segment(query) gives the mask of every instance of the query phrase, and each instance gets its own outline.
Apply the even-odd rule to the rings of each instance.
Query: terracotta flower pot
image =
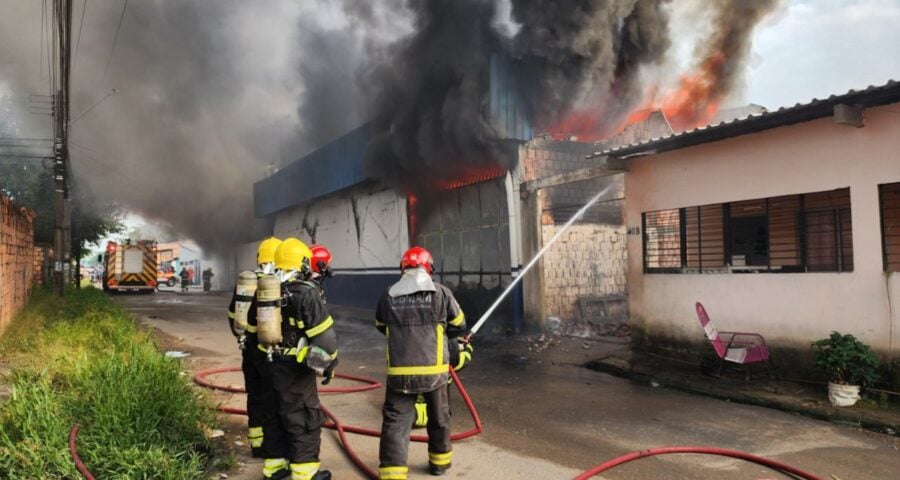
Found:
[[[834,406],[852,406],[859,400],[860,396],[859,394],[860,386],[856,385],[851,385],[839,384],[828,382],[828,396],[830,403]]]

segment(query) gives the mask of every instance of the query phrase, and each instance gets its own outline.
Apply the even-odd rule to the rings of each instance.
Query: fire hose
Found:
[[[731,457],[759,464],[780,472],[808,480],[822,480],[820,477],[783,463],[739,451],[703,446],[678,446],[657,448],[633,452],[617,457],[594,467],[577,476],[574,480],[586,480],[620,465],[646,457],[667,454],[705,454]],[[344,424],[332,411],[323,405],[322,410],[330,422],[324,423],[323,427],[335,430],[338,434],[344,452],[354,465],[369,478],[378,480],[378,474],[363,461],[352,447],[347,437],[347,432],[372,437],[380,437],[380,431]],[[475,426],[469,430],[451,435],[451,440],[460,440],[472,437],[482,432],[483,428],[475,406],[456,373],[451,368],[450,373],[472,417]],[[359,382],[364,385],[348,387],[328,387],[320,388],[319,392],[325,394],[349,393],[373,390],[381,387],[381,383],[369,378],[344,374],[335,374],[337,378]],[[201,371],[193,377],[195,383],[206,388],[235,393],[245,393],[245,389],[241,387],[214,384],[206,378],[215,374],[241,371],[240,367],[226,367]],[[78,455],[76,445],[77,436],[80,426],[76,423],[70,432],[69,441],[69,449],[76,468],[86,480],[95,480]],[[246,415],[246,409],[218,405],[215,409],[220,412],[231,414]],[[427,442],[427,435],[410,435],[410,441]]]
[[[379,475],[362,461],[350,444],[347,438],[347,433],[373,437],[380,437],[381,431],[350,425],[344,425],[330,409],[322,405],[321,410],[331,420],[322,426],[337,431],[343,448],[348,457],[367,477],[377,480]],[[451,440],[458,441],[477,435],[483,431],[482,425],[476,409],[468,393],[454,370],[450,368],[450,373],[457,388],[473,420],[474,427],[468,430],[450,435]],[[321,387],[318,392],[324,394],[351,393],[372,390],[382,387],[380,383],[370,378],[336,373],[335,377],[363,383],[363,385],[348,387]],[[194,382],[204,387],[224,391],[238,393],[245,393],[245,389],[241,387],[217,385],[207,380],[208,376],[220,373],[241,371],[240,367],[226,367],[202,371],[195,375]],[[217,406],[216,410],[221,412],[242,415],[247,414],[245,409],[233,407]],[[416,442],[427,442],[429,438],[425,435],[410,435],[410,440]]]

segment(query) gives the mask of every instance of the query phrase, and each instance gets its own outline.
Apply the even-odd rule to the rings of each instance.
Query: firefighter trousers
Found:
[[[248,441],[251,447],[252,456],[256,458],[278,458],[279,451],[274,450],[274,446],[284,445],[284,436],[277,414],[277,399],[272,380],[272,373],[267,361],[265,353],[258,350],[255,342],[248,341],[242,353],[242,368],[247,396],[248,430]]]
[[[418,394],[414,393],[408,394],[387,389],[383,409],[383,420],[379,452],[380,468],[383,478],[395,478],[390,472],[407,465],[409,437],[416,414],[415,405]],[[425,399],[428,418],[427,426],[429,461],[431,466],[449,467],[452,448],[450,438],[451,433],[448,388],[444,384],[434,390],[422,394]]]
[[[285,458],[292,464],[318,462],[320,449],[321,427],[323,419],[318,396],[315,372],[290,358],[268,364],[271,370],[274,389],[276,393],[277,415],[279,423],[280,445],[273,445],[274,450],[280,454],[272,458]]]

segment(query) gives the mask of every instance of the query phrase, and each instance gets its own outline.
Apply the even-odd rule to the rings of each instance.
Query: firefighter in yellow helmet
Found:
[[[283,472],[289,470],[291,480],[327,480],[332,477],[329,471],[320,469],[320,445],[321,427],[324,417],[320,407],[316,383],[317,374],[324,376],[323,385],[331,382],[337,362],[337,340],[332,318],[327,309],[319,285],[311,280],[313,272],[311,263],[312,253],[307,245],[295,238],[288,238],[275,251],[275,266],[281,279],[284,298],[281,311],[283,338],[270,364],[277,403],[277,412],[281,430],[278,436],[281,441],[279,455],[266,461],[270,478],[288,478]],[[284,470],[270,460],[285,459]]]
[[[413,247],[406,252],[401,261],[402,278],[383,293],[375,312],[375,327],[387,336],[388,344],[386,394],[382,412],[383,416],[379,454],[379,477],[383,480],[406,480],[408,471],[407,463],[409,436],[416,415],[415,402],[420,393],[424,398],[428,416],[427,422],[429,470],[432,475],[444,475],[451,466],[452,448],[450,437],[450,418],[447,383],[449,379],[450,357],[450,344],[465,333],[466,325],[464,315],[451,291],[446,287],[432,280],[433,258],[428,251],[420,247]]]
[[[248,440],[253,457],[266,458],[274,456],[265,436],[266,432],[277,426],[276,401],[270,370],[267,365],[265,354],[258,350],[255,291],[258,278],[275,272],[275,251],[282,240],[270,236],[259,244],[257,256],[257,269],[253,272],[241,272],[228,311],[229,325],[238,342],[242,355],[242,368],[247,396],[248,430]]]

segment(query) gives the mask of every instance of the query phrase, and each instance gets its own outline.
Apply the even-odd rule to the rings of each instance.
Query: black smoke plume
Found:
[[[368,171],[400,190],[422,192],[435,187],[435,181],[473,174],[486,166],[499,165],[510,167],[509,156],[500,155],[500,134],[488,115],[490,55],[505,50],[504,42],[494,26],[496,2],[485,0],[421,0],[408,2],[407,7],[412,12],[414,33],[391,46],[390,61],[375,69],[370,81],[375,85],[371,137],[366,159]]]

